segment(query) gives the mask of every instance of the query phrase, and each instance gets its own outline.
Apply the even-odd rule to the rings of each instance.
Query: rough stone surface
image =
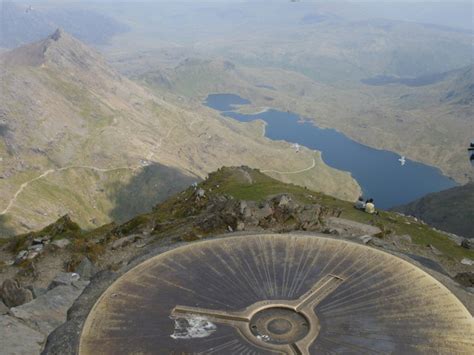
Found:
[[[474,265],[474,261],[468,258],[464,258],[461,260],[461,264],[466,265]]]
[[[76,273],[79,274],[81,279],[84,280],[88,280],[98,271],[95,265],[86,257],[81,261],[81,262],[76,269]]]
[[[9,312],[9,308],[0,300],[0,315],[4,315],[8,313]]]
[[[50,290],[58,286],[70,285],[74,282],[79,280],[80,279],[80,275],[76,273],[68,273],[60,272],[51,283],[48,288]]]
[[[465,238],[462,242],[461,245],[463,248],[470,249],[470,250],[474,249],[474,241],[473,239],[469,239]]]
[[[360,236],[358,239],[364,244],[365,244],[369,243],[372,239],[372,237],[368,235],[363,235],[365,236]]]
[[[33,295],[31,291],[27,289],[20,286],[17,280],[8,279],[4,281],[0,290],[0,295],[2,299],[6,306],[11,307],[15,307],[31,301],[33,300]]]
[[[124,237],[117,240],[113,242],[111,247],[113,251],[114,250],[122,248],[130,244],[135,242],[139,239],[141,239],[141,236],[137,235],[132,235],[130,236]]]
[[[388,242],[376,237],[375,237],[371,239],[368,244],[371,245],[388,250],[394,249],[393,245]]]
[[[68,315],[68,321],[60,326],[50,334],[46,343],[43,355],[73,355],[77,354],[79,339],[81,328],[88,314],[96,301],[102,293],[119,275],[110,271],[101,271],[93,277],[89,286],[84,291],[69,310]]]
[[[35,287],[31,286],[26,287],[32,292],[34,298],[36,298],[46,293],[48,289]]]
[[[25,325],[19,320],[7,315],[2,315],[0,318],[0,353],[3,355],[29,355],[40,354],[45,337],[45,336],[39,332]]]
[[[61,249],[63,249],[67,247],[67,246],[71,244],[71,242],[67,239],[61,239],[57,240],[54,240],[51,244]]]
[[[379,236],[383,232],[377,227],[348,220],[334,217],[330,217],[326,219],[326,224],[328,228],[339,229],[346,230],[349,234],[360,235]]]
[[[11,308],[10,313],[17,318],[22,320],[28,325],[45,335],[47,335],[60,325],[66,321],[67,312],[77,298],[82,292],[86,285],[85,283],[79,285],[58,286],[29,303],[22,306]]]
[[[463,273],[458,273],[454,278],[458,283],[465,287],[471,288],[474,287],[474,273],[472,272],[465,272]]]

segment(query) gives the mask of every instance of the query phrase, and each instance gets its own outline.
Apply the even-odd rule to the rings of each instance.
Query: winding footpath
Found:
[[[316,165],[316,161],[313,157],[313,161],[310,167],[300,170],[296,171],[284,172],[273,170],[263,170],[260,172],[265,173],[276,173],[280,174],[285,175],[299,174],[310,170],[314,168]]]
[[[40,175],[22,184],[15,194],[10,200],[6,208],[1,212],[0,211],[0,216],[8,213],[13,206],[16,201],[18,197],[30,184],[42,179],[51,174],[67,170],[76,169],[86,169],[101,172],[108,172],[122,170],[132,170],[134,171],[141,167],[139,166],[134,168],[132,167],[121,167],[108,169],[92,167],[93,166],[68,166],[70,167],[65,167],[57,169],[51,169],[46,171]]]
[[[51,169],[46,171],[40,175],[22,184],[10,200],[6,208],[1,212],[0,211],[0,216],[5,215],[9,212],[21,194],[29,185],[50,175],[54,173],[74,169],[86,169],[105,173],[114,171],[125,170],[129,170],[136,171],[144,166],[140,165],[133,167],[127,167],[129,166],[110,168],[109,169],[103,168],[99,168],[92,166],[81,165],[79,166],[70,166],[57,169]],[[262,170],[262,173],[275,173],[284,175],[288,175],[299,174],[308,171],[312,169],[316,166],[316,161],[314,157],[311,166],[301,170],[295,171],[284,172],[273,170]],[[157,144],[157,148],[161,147],[163,140],[169,138],[169,137],[176,126],[172,126],[165,137],[161,137],[159,142]],[[150,151],[146,158],[147,160],[151,160],[156,152]],[[191,126],[198,120],[192,122]]]
[[[22,184],[10,200],[6,208],[1,212],[0,211],[0,216],[7,214],[11,209],[15,203],[18,197],[29,185],[54,173],[74,169],[86,169],[105,173],[114,171],[125,170],[130,170],[135,171],[143,167],[143,165],[138,165],[134,167],[124,166],[125,167],[105,168],[99,168],[92,166],[82,165],[77,166],[70,166],[57,169],[51,169],[46,171],[40,175]],[[165,137],[161,137],[159,141],[155,147],[160,148],[163,142],[163,140],[169,138],[172,132],[176,127],[176,125],[169,129]],[[151,150],[146,159],[151,160],[156,153]]]

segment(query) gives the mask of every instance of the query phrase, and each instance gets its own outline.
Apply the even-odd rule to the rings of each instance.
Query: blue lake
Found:
[[[405,166],[401,166],[398,154],[388,151],[374,149],[354,141],[333,129],[322,129],[307,121],[303,121],[299,115],[292,113],[273,110],[254,115],[241,114],[233,111],[237,105],[249,104],[249,101],[233,94],[211,94],[205,102],[206,105],[221,112],[225,116],[235,119],[241,122],[249,122],[259,119],[266,122],[266,137],[275,140],[281,140],[302,145],[311,149],[321,151],[324,162],[331,167],[351,173],[362,188],[366,198],[370,197],[375,199],[376,206],[386,209],[410,202],[432,192],[436,192],[457,186],[455,182],[442,174],[440,170],[431,166],[407,160]]]

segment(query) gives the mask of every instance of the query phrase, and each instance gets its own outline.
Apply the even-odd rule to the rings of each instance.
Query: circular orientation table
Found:
[[[311,235],[294,235],[271,234],[231,237],[190,244],[151,258],[126,273],[107,289],[93,307],[82,330],[79,349],[79,355],[108,354],[274,354],[371,353],[474,353],[474,325],[472,316],[460,301],[436,279],[410,263],[385,252],[350,242]]]

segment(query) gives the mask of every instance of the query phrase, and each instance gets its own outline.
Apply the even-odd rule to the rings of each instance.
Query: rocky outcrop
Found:
[[[458,283],[465,287],[470,288],[474,287],[474,273],[472,272],[465,272],[463,273],[458,273],[454,278]]]
[[[34,292],[38,296],[33,300],[33,292],[29,289],[21,287],[16,280],[6,280],[2,287],[2,297],[7,306],[0,302],[0,335],[1,345],[0,354],[20,354],[35,355],[41,352],[47,336],[55,329],[66,321],[67,312],[89,283],[88,281],[78,281],[78,274],[60,273],[51,284],[48,291]]]
[[[37,331],[23,324],[23,322],[11,316],[0,316],[0,326],[1,352],[4,354],[17,354],[26,355],[39,354],[42,349],[42,345],[44,341],[44,335]]]
[[[3,282],[0,292],[0,295],[2,299],[6,306],[11,307],[16,307],[33,300],[33,296],[32,292],[28,289],[21,287],[18,281],[8,279]]]
[[[78,281],[66,286],[58,286],[54,288],[47,293],[24,305],[10,309],[10,313],[16,318],[21,320],[30,327],[38,331],[46,336],[60,325],[66,321],[67,312],[77,297],[82,293],[83,289],[87,286],[88,282]]]
[[[197,217],[194,223],[194,227],[204,233],[228,230],[229,231],[243,231],[268,230],[281,232],[298,230],[309,231],[320,231],[323,227],[323,219],[334,216],[339,216],[341,212],[337,209],[325,207],[317,204],[309,205],[302,205],[296,202],[288,195],[280,195],[262,202],[236,200],[230,197],[223,196],[219,196],[215,198],[211,197],[204,201],[202,197],[195,203],[201,204],[202,211]]]

